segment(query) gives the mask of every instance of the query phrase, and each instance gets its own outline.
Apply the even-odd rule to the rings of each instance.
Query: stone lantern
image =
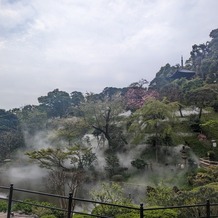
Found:
[[[212,143],[212,147],[214,148],[218,147],[217,146],[216,140],[211,140]]]
[[[181,152],[181,156],[183,160],[183,165],[186,166],[187,162],[188,155],[187,154],[187,150],[185,146],[183,146],[180,152]]]

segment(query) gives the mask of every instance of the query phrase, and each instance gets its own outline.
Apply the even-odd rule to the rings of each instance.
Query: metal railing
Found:
[[[103,202],[94,201],[85,199],[77,198],[73,198],[72,193],[71,193],[67,196],[56,195],[42,192],[28,190],[24,189],[20,189],[14,188],[13,184],[11,184],[10,187],[2,186],[0,186],[0,189],[4,189],[9,191],[7,198],[1,198],[0,196],[0,200],[4,200],[8,202],[7,213],[7,218],[11,218],[12,202],[21,203],[38,207],[45,208],[53,210],[60,211],[65,213],[67,218],[70,218],[75,214],[87,215],[91,217],[108,218],[112,218],[112,217],[100,215],[91,214],[80,212],[73,210],[72,209],[72,205],[73,201],[77,201],[91,203],[101,205],[116,207],[126,209],[132,210],[136,210],[139,215],[140,218],[144,218],[144,214],[148,211],[154,210],[153,211],[170,209],[174,209],[199,208],[199,207],[204,208],[204,210],[205,216],[201,216],[199,213],[199,218],[213,218],[218,217],[218,213],[217,215],[211,215],[211,207],[218,207],[218,203],[211,203],[208,199],[204,204],[186,205],[174,206],[162,207],[148,208],[144,208],[144,204],[140,204],[139,207],[132,207],[128,206],[109,203]],[[13,199],[13,196],[15,191],[25,193],[35,194],[38,195],[51,197],[53,198],[64,199],[68,201],[68,205],[66,209],[61,208],[57,207],[45,206],[38,204]]]

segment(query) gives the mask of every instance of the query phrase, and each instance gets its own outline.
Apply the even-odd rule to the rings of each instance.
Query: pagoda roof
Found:
[[[195,75],[195,71],[191,71],[186,69],[178,69],[169,77],[172,79],[178,79],[183,78],[190,79],[194,77]]]

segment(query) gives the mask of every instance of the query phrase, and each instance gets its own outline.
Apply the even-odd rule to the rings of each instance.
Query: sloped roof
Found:
[[[178,79],[182,78],[191,79],[193,76],[194,78],[195,72],[196,71],[192,71],[184,69],[179,69],[175,71],[170,77],[170,78],[174,79]]]

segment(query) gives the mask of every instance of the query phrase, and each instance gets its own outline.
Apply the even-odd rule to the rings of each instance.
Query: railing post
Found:
[[[212,217],[210,215],[210,202],[211,201],[207,200],[206,205],[206,217],[208,218]]]
[[[13,193],[13,184],[11,184],[10,187],[9,192],[8,203],[7,218],[10,218],[11,212],[12,201]]]
[[[72,193],[69,193],[68,204],[68,213],[67,218],[71,218],[71,214],[72,210],[71,212],[72,204]]]
[[[140,218],[144,218],[144,211],[143,204],[140,204]]]

